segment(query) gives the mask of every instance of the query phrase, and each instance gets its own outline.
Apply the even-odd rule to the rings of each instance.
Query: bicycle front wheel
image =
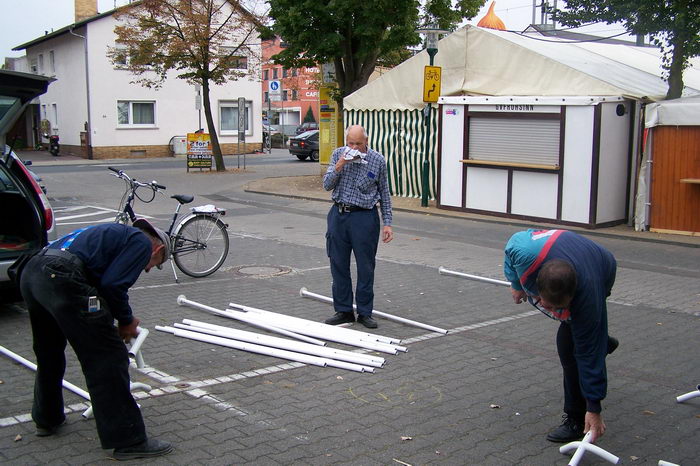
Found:
[[[173,258],[175,263],[182,272],[192,277],[204,277],[212,274],[221,267],[227,256],[229,248],[229,240],[226,226],[222,221],[206,215],[198,215],[188,219],[176,230],[176,234],[172,237]]]

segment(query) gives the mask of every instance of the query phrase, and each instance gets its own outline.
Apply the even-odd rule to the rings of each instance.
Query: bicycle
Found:
[[[181,207],[185,204],[191,203],[195,197],[191,195],[177,194],[170,197],[178,201],[169,227],[166,233],[171,239],[171,265],[177,284],[179,280],[175,268],[175,264],[186,275],[197,278],[209,276],[219,269],[227,257],[229,249],[228,225],[220,218],[225,215],[226,210],[210,205],[189,208],[192,212],[178,221]],[[138,199],[142,202],[149,203],[154,200],[156,193],[160,193],[167,188],[154,181],[147,183],[139,182],[123,171],[112,167],[107,168],[113,172],[109,174],[125,181],[126,185],[114,222],[125,224],[132,224],[137,218],[133,208],[134,199]],[[136,192],[140,188],[148,188],[151,197],[142,197]]]

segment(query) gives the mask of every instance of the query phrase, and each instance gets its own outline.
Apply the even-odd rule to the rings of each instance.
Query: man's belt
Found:
[[[375,207],[369,208],[369,209],[357,206],[342,203],[336,202],[334,204],[339,210],[339,212],[344,213],[358,211],[362,211],[373,210],[374,208]]]
[[[39,255],[52,256],[61,257],[74,264],[80,267],[84,267],[83,261],[76,255],[66,250],[50,248],[45,248],[37,254]]]

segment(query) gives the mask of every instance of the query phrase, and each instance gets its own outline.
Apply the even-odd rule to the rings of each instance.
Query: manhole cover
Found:
[[[290,273],[292,269],[290,267],[273,265],[243,265],[229,269],[234,273],[242,276],[264,278],[282,275]]]

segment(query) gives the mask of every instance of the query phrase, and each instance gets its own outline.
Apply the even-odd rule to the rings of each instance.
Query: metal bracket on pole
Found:
[[[698,388],[694,391],[692,391],[685,394],[681,395],[676,398],[677,402],[680,403],[691,399],[696,397],[700,397],[700,384],[695,388]]]
[[[574,441],[560,447],[559,451],[563,454],[575,450],[574,454],[568,464],[570,466],[577,466],[585,453],[590,452],[613,464],[618,464],[620,458],[595,445],[590,442],[592,432],[589,431],[584,437],[582,441]]]

